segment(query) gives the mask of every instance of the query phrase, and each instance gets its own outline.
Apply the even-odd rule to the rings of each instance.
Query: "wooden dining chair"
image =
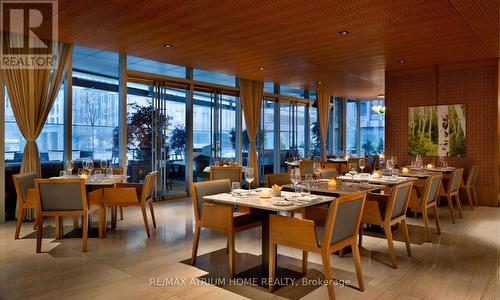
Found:
[[[83,234],[82,241],[82,251],[87,252],[88,226],[89,215],[95,211],[99,211],[99,238],[104,238],[103,234],[105,219],[105,212],[104,205],[102,201],[102,190],[100,189],[87,193],[84,179],[35,179],[35,186],[38,193],[37,204],[37,235],[36,252],[40,254],[42,241],[44,217],[55,217],[56,238],[61,239],[63,235],[63,217],[82,217],[82,230]]]
[[[150,231],[147,214],[146,206],[149,206],[154,229],[157,228],[156,223],[153,204],[153,194],[156,187],[157,177],[157,171],[153,171],[146,175],[143,185],[130,183],[118,183],[112,188],[104,188],[104,193],[103,197],[105,206],[110,206],[112,210],[116,207],[140,207],[142,214],[147,236],[149,239],[150,235]],[[112,219],[112,228],[117,221]]]
[[[411,197],[409,202],[409,206],[414,212],[418,212],[422,213],[423,218],[426,229],[429,242],[433,241],[429,222],[428,214],[428,210],[432,207],[435,221],[436,225],[437,234],[440,234],[440,227],[438,211],[437,206],[437,201],[442,182],[443,173],[437,173],[430,176],[426,179],[421,197]]]
[[[25,173],[23,174],[17,174],[12,176],[17,196],[17,215],[15,235],[15,239],[19,239],[20,230],[27,209],[36,209],[37,205],[38,198],[38,194],[35,188],[36,173]],[[33,225],[33,229],[35,230],[37,225],[36,220]]]
[[[397,269],[397,260],[392,235],[391,226],[396,224],[401,223],[407,251],[408,256],[411,257],[410,241],[408,231],[406,219],[406,213],[412,188],[413,182],[409,181],[393,186],[389,196],[381,194],[375,194],[371,193],[367,194],[367,198],[365,204],[361,223],[378,225],[383,227],[388,244],[392,265],[393,268]],[[359,234],[362,235],[362,229]]]
[[[464,191],[466,195],[471,210],[474,210],[474,204],[478,206],[478,200],[477,195],[476,184],[478,172],[478,167],[477,165],[473,165],[469,171],[466,181],[464,186],[460,186],[460,190]]]
[[[195,222],[195,230],[192,248],[192,265],[196,264],[197,253],[199,244],[200,234],[202,228],[223,232],[228,235],[228,241],[227,246],[228,256],[229,276],[234,278],[235,270],[235,233],[261,226],[261,219],[259,215],[250,213],[244,214],[234,212],[232,206],[209,203],[202,200],[206,196],[222,193],[231,193],[231,183],[229,179],[223,179],[217,180],[193,183],[192,186],[192,198],[194,210]]]
[[[456,168],[450,175],[448,181],[447,188],[444,195],[440,195],[440,197],[446,197],[452,221],[455,225],[455,219],[453,203],[453,198],[455,199],[459,214],[459,218],[462,218],[462,211],[459,193],[460,185],[462,181],[462,177],[464,169],[462,168]],[[439,203],[439,198],[438,201]]]
[[[335,168],[322,168],[324,169],[320,169],[320,173],[319,177],[322,179],[331,179],[331,178],[336,176],[337,174],[337,172]]]
[[[242,167],[240,166],[231,166],[227,167],[217,166],[211,166],[210,169],[210,180],[212,180],[229,179],[231,183],[233,182],[237,182],[241,183],[242,181]]]
[[[292,184],[290,176],[290,173],[278,173],[274,174],[268,174],[265,176],[266,186],[267,187],[271,187],[274,185],[282,186],[286,184]]]
[[[364,291],[364,282],[362,273],[360,256],[358,245],[358,231],[365,201],[366,193],[359,193],[340,197],[331,203],[329,209],[324,211],[327,213],[325,226],[322,235],[320,229],[313,220],[292,218],[276,215],[270,215],[269,224],[270,228],[269,241],[269,251],[270,255],[269,264],[269,290],[272,292],[274,288],[274,282],[276,267],[277,245],[282,245],[303,250],[302,273],[307,274],[307,268],[308,252],[313,252],[321,254],[325,278],[328,282],[327,284],[328,294],[330,299],[335,299],[330,255],[349,246],[352,248],[354,262],[360,291]]]
[[[301,159],[299,163],[299,167],[301,176],[305,176],[307,174],[314,174],[313,165],[314,165],[314,161],[309,159]]]

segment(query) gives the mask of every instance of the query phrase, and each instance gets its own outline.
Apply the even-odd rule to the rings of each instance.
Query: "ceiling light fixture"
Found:
[[[265,70],[265,68],[263,67],[259,67],[260,72],[261,71]]]
[[[346,36],[350,34],[350,32],[346,30],[342,30],[338,32],[339,35]]]
[[[163,46],[166,48],[171,48],[174,46],[172,44],[168,44],[168,43]]]
[[[400,62],[399,63],[403,64],[406,63],[406,60],[402,59],[398,61]]]
[[[322,81],[317,81],[317,84],[320,85],[322,84]]]

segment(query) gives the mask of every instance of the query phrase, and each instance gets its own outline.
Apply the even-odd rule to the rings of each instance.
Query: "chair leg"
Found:
[[[25,213],[25,209],[21,207],[18,207],[17,217],[15,235],[15,239],[19,239],[20,230],[21,228],[22,222],[24,218]],[[36,225],[36,222],[35,223]]]
[[[33,224],[33,230],[37,230],[37,223],[38,225],[36,218],[36,216]]]
[[[194,265],[196,264],[197,253],[198,249],[200,235],[201,227],[197,225],[196,226],[195,231],[193,239],[192,252],[191,264]]]
[[[63,234],[62,230],[63,226],[63,220],[61,216],[56,216],[55,219],[56,238],[57,239],[62,239]]]
[[[455,224],[455,219],[453,205],[452,201],[451,196],[446,195],[448,196],[446,196],[447,200],[449,209],[453,224]]]
[[[120,206],[120,220],[123,220],[124,219],[123,214],[124,216],[124,207],[122,206]]]
[[[471,210],[474,210],[473,203],[472,195],[471,191],[471,187],[466,187],[467,199]]]
[[[303,275],[307,274],[308,264],[308,252],[304,250],[303,249],[302,258],[302,271]]]
[[[82,243],[82,252],[87,252],[88,231],[88,214],[86,214],[83,216],[82,229],[83,234]]]
[[[43,232],[43,216],[39,216],[37,219],[38,224],[37,225],[37,234],[36,249],[36,253],[40,253],[41,251],[41,247]]]
[[[440,235],[441,234],[440,225],[438,210],[437,206],[435,205],[433,206],[434,212],[434,217],[436,225],[437,233],[438,234]]]
[[[228,235],[229,252],[228,257],[229,261],[228,262],[229,272],[229,276],[230,278],[234,278],[235,272],[235,253],[234,232],[229,232]]]
[[[268,277],[269,283],[268,288],[270,292],[273,292],[275,287],[274,285],[275,281],[276,263],[276,253],[277,245],[270,241],[269,246],[269,279]],[[303,264],[304,266],[304,261]]]
[[[116,228],[117,220],[117,207],[115,206],[111,206],[111,228],[114,229]]]
[[[327,287],[329,298],[331,300],[335,299],[335,296],[333,284],[333,273],[331,268],[330,255],[330,254],[325,251],[322,251],[322,259],[325,278],[327,281]]]
[[[408,230],[407,223],[405,219],[404,218],[401,222],[403,226],[402,227],[404,237],[407,251],[408,256],[411,257],[412,255],[411,256],[410,240]]]
[[[152,218],[154,228],[157,228],[155,217],[153,205],[153,203],[151,200],[149,203],[149,206]]]
[[[366,290],[365,289],[364,280],[362,272],[360,255],[359,248],[356,240],[356,242],[351,245],[351,246],[353,253],[353,258],[357,276],[358,280],[359,288],[362,291]]]
[[[141,209],[143,217],[145,227],[148,239],[150,237],[150,233],[147,217],[146,210],[145,206],[142,206],[141,204]]]
[[[458,209],[459,214],[459,218],[463,218],[462,211],[462,209],[460,201],[459,193],[457,192],[455,195],[455,199]]]
[[[99,209],[99,238],[101,239],[105,238],[107,224],[106,215],[106,205],[105,205]]]
[[[474,202],[476,206],[478,205],[478,201],[477,192],[476,186],[472,186],[471,189],[472,189],[472,193],[474,198]]]
[[[388,244],[389,251],[391,259],[392,267],[395,269],[397,269],[397,260],[394,246],[393,241],[392,233],[390,225],[383,225],[386,237]]]
[[[422,213],[424,223],[426,228],[428,241],[431,242],[432,242],[432,236],[429,221],[427,212],[427,208],[424,208],[423,212]]]

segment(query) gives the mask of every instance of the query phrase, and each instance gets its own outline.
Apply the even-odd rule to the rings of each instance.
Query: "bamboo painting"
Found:
[[[465,117],[465,106],[462,103],[453,105],[409,107],[408,130],[409,155],[441,156],[465,156],[465,138],[466,134]]]

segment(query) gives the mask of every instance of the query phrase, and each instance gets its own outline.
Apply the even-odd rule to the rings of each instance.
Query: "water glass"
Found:
[[[72,171],[74,167],[73,161],[71,160],[67,160],[66,165],[67,174],[70,175],[72,175]]]
[[[66,171],[65,170],[61,170],[59,176],[60,177],[65,177],[66,175]]]
[[[238,193],[235,192],[235,190],[241,189],[241,185],[240,182],[232,182],[231,190],[232,192],[232,196],[234,197],[238,196]]]
[[[311,182],[309,181],[305,181],[302,186],[301,191],[301,196],[306,197],[311,195]]]
[[[100,162],[100,166],[102,170],[105,170],[107,168],[108,164],[107,160],[101,160]]]
[[[102,175],[102,171],[103,170],[97,169],[94,171],[94,175],[97,177],[101,177]]]
[[[111,168],[106,168],[106,172],[105,176],[109,178],[112,177],[113,173],[113,169]]]

